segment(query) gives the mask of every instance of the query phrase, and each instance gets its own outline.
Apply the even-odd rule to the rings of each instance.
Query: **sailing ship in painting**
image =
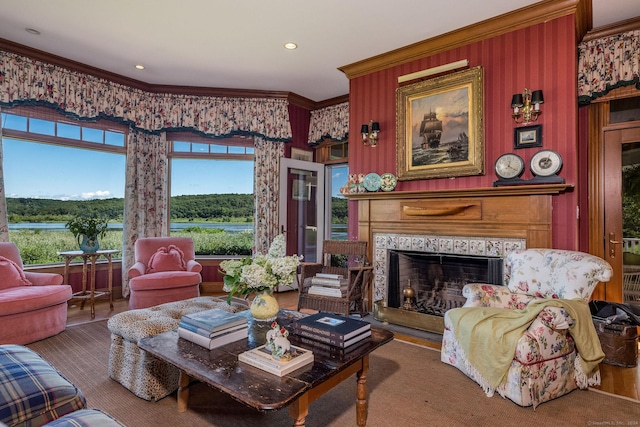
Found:
[[[424,139],[421,145],[422,149],[431,148],[436,148],[440,145],[440,141],[442,133],[442,121],[438,120],[435,112],[430,111],[429,113],[424,114],[424,117],[420,127],[419,135]]]
[[[468,122],[466,119],[459,123],[463,126],[457,126],[453,129],[447,128],[449,132],[443,132],[443,121],[436,116],[436,112],[430,111],[424,114],[422,122],[420,123],[418,135],[420,139],[417,145],[413,145],[412,160],[413,166],[424,166],[437,164],[458,162],[467,160],[469,153],[469,137],[466,131],[459,128],[466,126]],[[458,131],[457,136],[451,135],[451,131],[457,128]]]

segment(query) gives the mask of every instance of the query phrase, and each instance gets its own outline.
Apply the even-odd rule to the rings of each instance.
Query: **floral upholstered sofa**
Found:
[[[495,392],[522,406],[534,406],[563,395],[577,388],[586,388],[600,383],[598,364],[604,356],[590,314],[587,303],[597,284],[611,279],[612,269],[607,262],[597,257],[581,252],[550,249],[528,249],[511,252],[505,259],[505,286],[481,284],[467,284],[462,291],[467,300],[464,306],[446,312],[441,357],[443,362],[456,367],[480,385],[489,397]],[[513,322],[520,322],[523,328],[512,338],[513,346],[505,351],[502,373],[489,370],[483,365],[491,365],[501,357],[497,343],[503,341],[513,328]],[[464,322],[464,317],[491,318],[492,323],[483,332],[470,331],[469,324]],[[482,353],[471,362],[467,352]],[[489,378],[499,378],[493,384]],[[520,321],[528,313],[529,319]]]

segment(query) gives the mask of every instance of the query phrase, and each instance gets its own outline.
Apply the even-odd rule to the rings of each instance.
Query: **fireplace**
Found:
[[[367,193],[348,195],[349,199],[358,201],[358,239],[368,241],[374,276],[368,300],[369,308],[378,320],[442,334],[444,327],[442,312],[465,303],[460,291],[466,280],[499,284],[503,283],[501,270],[504,258],[510,251],[527,248],[550,248],[552,244],[552,218],[553,196],[571,189],[572,185],[553,184],[504,187],[416,192]],[[408,256],[469,265],[479,262],[485,264],[486,272],[480,272],[479,268],[466,271],[451,267],[454,271],[462,271],[460,278],[452,278],[450,272],[434,281],[428,267],[418,267],[420,273],[412,272],[412,265],[394,267],[391,261],[396,257]],[[417,298],[409,309],[403,308],[405,301],[402,292],[410,277]],[[433,282],[437,289],[417,290],[422,279]],[[418,310],[427,305],[429,299],[434,307]],[[393,284],[397,277],[398,285]]]
[[[390,250],[388,255],[389,263],[387,294],[387,306],[393,308],[401,308],[420,313],[441,316],[449,309],[462,306],[466,300],[462,295],[462,288],[468,283],[488,283],[501,285],[503,281],[503,260],[499,258],[473,256],[433,254],[417,252]]]

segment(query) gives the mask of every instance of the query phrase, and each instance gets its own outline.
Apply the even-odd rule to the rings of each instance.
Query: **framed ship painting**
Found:
[[[484,174],[484,132],[483,109],[483,71],[481,66],[401,87],[396,90],[397,116],[396,136],[397,142],[397,180],[409,180],[478,175]]]

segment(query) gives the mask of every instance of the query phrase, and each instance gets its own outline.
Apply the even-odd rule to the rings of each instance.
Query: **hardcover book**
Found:
[[[288,336],[291,343],[295,345],[301,346],[312,351],[314,355],[337,360],[341,360],[353,354],[370,340],[364,339],[364,338],[347,347],[340,347],[328,344],[321,341],[293,333]]]
[[[342,279],[345,277],[344,276],[340,274],[324,273],[316,273],[315,277],[321,278],[336,279]]]
[[[342,297],[342,292],[340,288],[331,288],[320,286],[312,285],[308,291],[309,294],[336,297]]]
[[[208,338],[213,338],[219,336],[242,329],[247,327],[247,324],[242,323],[240,324],[223,329],[217,330],[212,332],[185,322],[180,320],[179,327],[183,328]]]
[[[272,356],[270,351],[263,345],[254,349],[246,351],[238,355],[238,360],[275,375],[282,376],[309,364],[312,364],[314,360],[313,351],[294,346],[291,346],[290,351],[291,358],[286,360],[283,359],[275,360]]]
[[[248,328],[246,325],[244,328],[213,338],[209,338],[196,333],[184,328],[178,327],[178,335],[179,337],[206,348],[210,350],[217,347],[249,337],[248,336]]]
[[[336,339],[325,335],[320,335],[311,331],[293,328],[292,333],[302,338],[306,338],[314,340],[324,344],[344,349],[362,341],[371,336],[371,330],[369,329],[357,335],[345,340],[340,339]]]
[[[292,323],[292,326],[298,330],[312,332],[318,335],[332,338],[338,341],[345,341],[370,329],[370,324],[364,321],[326,312],[320,312],[304,317]]]
[[[230,313],[221,309],[212,309],[205,311],[184,315],[181,320],[183,322],[205,330],[210,332],[214,332],[219,330],[224,329],[241,324],[247,323],[247,317],[238,314]]]
[[[346,279],[336,279],[326,278],[312,277],[311,280],[312,285],[320,285],[329,286],[333,287],[348,286],[348,280]]]

